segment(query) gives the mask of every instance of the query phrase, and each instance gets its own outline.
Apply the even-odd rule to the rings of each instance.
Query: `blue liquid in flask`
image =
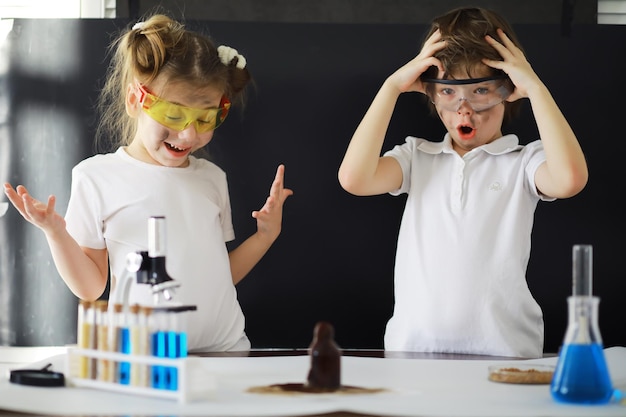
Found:
[[[602,345],[595,343],[589,344],[566,344],[562,348],[552,382],[551,389],[553,398],[560,402],[586,404],[602,404],[610,402],[613,392],[612,386],[604,356]]]
[[[590,405],[608,403],[613,395],[613,389],[603,351],[603,346],[598,324],[598,312],[599,298],[592,295],[592,245],[574,245],[572,253],[573,261],[573,295],[568,298],[568,325],[565,336],[552,381],[551,388],[552,398],[559,402]]]
[[[557,401],[566,403],[585,404],[602,404],[610,402],[613,392],[612,385],[604,355],[602,342],[597,321],[599,297],[588,296],[572,296],[568,298],[569,314],[568,326],[551,385],[552,396]]]

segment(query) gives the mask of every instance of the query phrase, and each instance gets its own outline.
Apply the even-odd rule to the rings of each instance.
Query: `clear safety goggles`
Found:
[[[227,97],[223,96],[220,103],[219,108],[200,109],[188,107],[173,103],[160,98],[148,92],[143,85],[137,83],[137,88],[141,95],[139,100],[142,106],[143,111],[154,120],[163,125],[174,130],[181,131],[185,129],[194,122],[197,133],[204,133],[215,129],[221,125],[227,116],[230,108],[231,104]]]
[[[507,76],[492,77],[465,79],[421,79],[422,83],[424,83],[426,92],[431,101],[438,107],[446,110],[455,112],[459,110],[463,102],[466,102],[475,112],[479,112],[487,110],[505,101],[513,92],[514,86]]]

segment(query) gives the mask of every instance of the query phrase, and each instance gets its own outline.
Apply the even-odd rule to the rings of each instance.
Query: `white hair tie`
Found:
[[[145,22],[138,22],[133,25],[132,30],[143,30],[144,26],[145,26]]]
[[[240,55],[236,49],[224,45],[220,45],[217,49],[219,57],[221,61],[224,65],[229,65],[236,56],[237,60],[236,67],[240,69],[244,69],[246,65],[246,60],[243,55]]]

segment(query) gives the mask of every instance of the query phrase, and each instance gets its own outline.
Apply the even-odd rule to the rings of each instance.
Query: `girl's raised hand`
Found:
[[[8,183],[4,183],[4,189],[5,195],[22,216],[29,222],[43,230],[46,233],[53,233],[58,230],[65,229],[66,224],[64,218],[55,211],[55,206],[56,198],[52,195],[48,197],[47,203],[41,202],[32,197],[24,186],[18,185],[15,189]]]
[[[260,210],[252,212],[252,217],[257,220],[257,229],[259,234],[273,241],[277,238],[280,233],[282,225],[282,208],[285,201],[289,196],[293,194],[292,190],[284,187],[284,173],[285,167],[281,164],[277,169],[274,181],[271,186],[270,193],[264,205]]]

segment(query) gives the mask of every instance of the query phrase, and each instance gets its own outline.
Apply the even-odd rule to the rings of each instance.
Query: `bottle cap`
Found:
[[[22,385],[38,386],[43,387],[60,387],[65,386],[65,381],[64,374],[48,370],[48,368],[53,364],[49,364],[41,369],[19,369],[10,371],[10,382]]]

